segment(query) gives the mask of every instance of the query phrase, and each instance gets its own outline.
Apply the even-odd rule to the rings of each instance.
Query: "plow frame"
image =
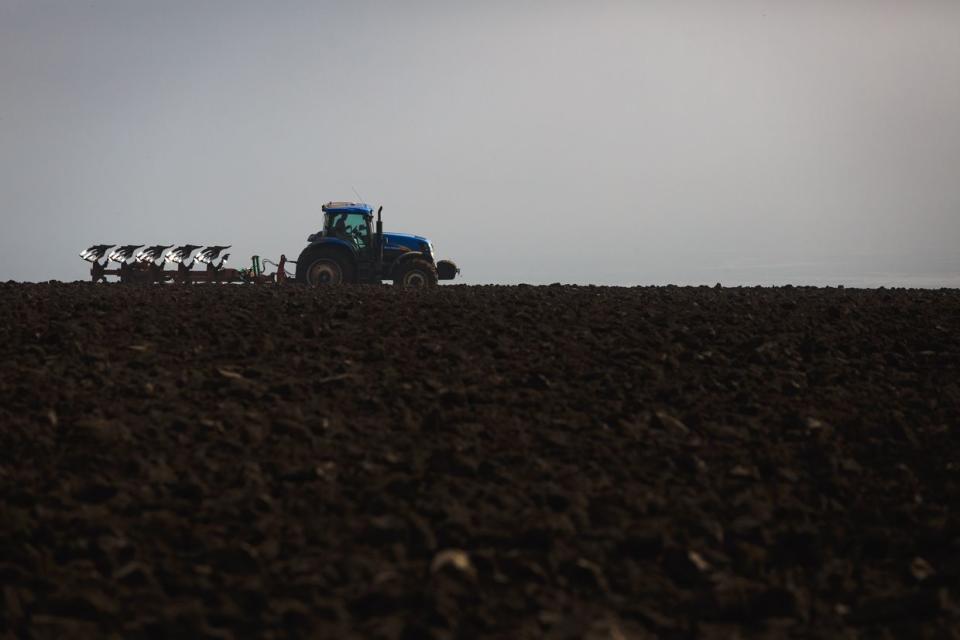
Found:
[[[154,261],[146,262],[120,262],[118,268],[108,268],[108,264],[97,260],[92,262],[90,271],[91,281],[95,283],[101,282],[106,283],[108,276],[117,277],[120,283],[157,284],[168,282],[179,284],[197,284],[201,283],[218,284],[240,283],[251,284],[283,284],[289,279],[285,269],[287,262],[286,255],[281,255],[278,263],[273,263],[277,268],[276,273],[264,274],[264,263],[270,261],[261,261],[257,255],[251,257],[251,269],[228,268],[208,262],[203,270],[192,269],[193,263],[187,264],[179,262],[175,270],[168,270]]]

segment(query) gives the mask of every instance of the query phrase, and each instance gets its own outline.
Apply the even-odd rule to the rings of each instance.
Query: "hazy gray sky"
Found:
[[[466,282],[727,283],[960,284],[960,1],[531,2],[362,2],[199,0],[0,0],[0,280],[86,279],[78,251],[97,243],[233,243],[234,265],[254,254],[295,258],[319,223],[321,203],[361,197],[384,208],[386,228],[430,236],[440,253],[460,263]]]

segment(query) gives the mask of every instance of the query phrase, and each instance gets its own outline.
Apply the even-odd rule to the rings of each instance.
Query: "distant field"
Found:
[[[700,637],[949,637],[960,617],[960,290],[655,288],[448,286],[423,292],[371,286],[321,290],[265,286],[135,286],[75,284],[0,285],[0,636],[285,637],[292,633],[332,637],[677,638]]]

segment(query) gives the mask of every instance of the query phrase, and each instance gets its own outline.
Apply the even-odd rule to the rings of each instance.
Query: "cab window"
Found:
[[[369,229],[366,216],[358,213],[345,213],[327,212],[325,216],[325,228],[328,236],[335,237],[354,243],[360,249],[366,247],[368,241]]]

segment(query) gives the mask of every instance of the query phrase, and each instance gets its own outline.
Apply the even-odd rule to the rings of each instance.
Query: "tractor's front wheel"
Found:
[[[436,286],[438,281],[438,275],[436,269],[431,263],[424,260],[415,259],[398,266],[398,271],[395,275],[393,282],[395,287],[406,288],[426,288]]]
[[[347,260],[339,252],[323,249],[304,252],[297,261],[297,280],[313,287],[332,285],[337,285],[354,281],[354,271],[352,263]]]

